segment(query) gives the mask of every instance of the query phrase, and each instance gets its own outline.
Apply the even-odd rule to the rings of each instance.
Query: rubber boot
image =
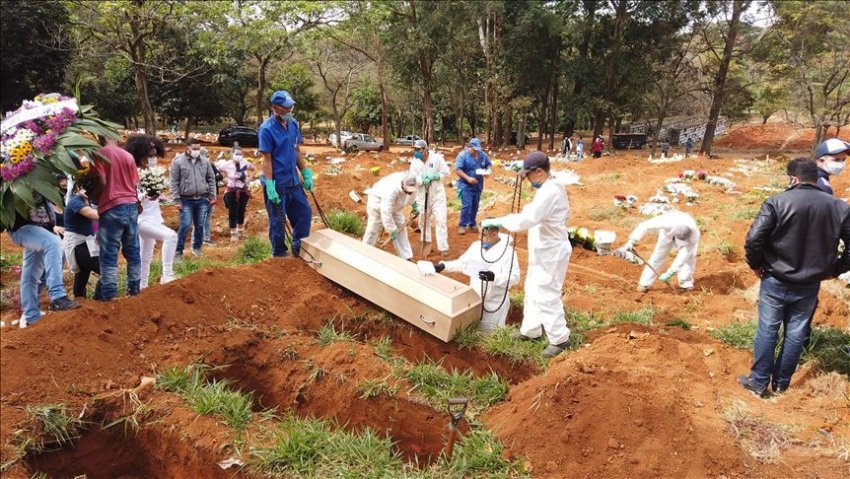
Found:
[[[237,229],[231,229],[230,232],[230,241],[231,243],[235,243],[239,240],[239,236],[238,231]]]
[[[237,231],[238,239],[240,240],[244,240],[245,238],[245,231],[244,227],[240,226],[237,227]]]

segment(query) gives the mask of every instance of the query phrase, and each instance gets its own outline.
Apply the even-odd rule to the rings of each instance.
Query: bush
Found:
[[[263,261],[271,257],[271,246],[269,242],[254,235],[251,235],[239,249],[234,262],[241,264],[251,264]]]

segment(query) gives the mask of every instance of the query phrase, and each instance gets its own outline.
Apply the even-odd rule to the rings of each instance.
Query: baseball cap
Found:
[[[270,99],[270,103],[274,105],[281,106],[285,108],[289,108],[296,104],[294,100],[286,90],[280,90],[273,93]]]
[[[426,141],[423,139],[419,139],[414,142],[413,147],[414,148],[418,148],[427,149],[428,145]]]
[[[830,138],[820,143],[817,148],[815,154],[816,159],[826,155],[833,155],[850,150],[850,143],[849,143],[837,138]]]
[[[406,173],[402,181],[403,186],[406,188],[410,187],[415,189],[417,186],[417,178],[415,174],[411,173],[407,172],[409,173]]]
[[[482,145],[480,139],[476,138],[472,138],[469,142],[469,146],[476,150],[480,152],[483,151]]]
[[[521,172],[522,176],[524,176],[535,169],[550,165],[549,164],[549,159],[547,155],[541,151],[534,151],[526,156],[523,162],[523,168]]]

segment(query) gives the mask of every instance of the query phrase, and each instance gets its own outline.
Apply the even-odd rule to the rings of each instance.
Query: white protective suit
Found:
[[[423,161],[414,157],[411,161],[409,172],[416,175],[418,188],[416,198],[420,213],[418,220],[420,229],[424,229],[426,242],[432,242],[431,227],[435,225],[437,249],[442,252],[448,251],[447,202],[443,180],[451,173],[443,155],[435,151],[429,151],[427,158]],[[440,175],[440,179],[434,181],[427,187],[422,184],[422,177],[423,173],[435,173]],[[425,201],[426,191],[428,191],[428,203],[427,207],[428,217],[428,228],[425,230]]]
[[[367,224],[362,242],[375,246],[382,230],[386,230],[389,234],[394,231],[399,231],[398,238],[392,242],[398,256],[404,259],[410,259],[414,256],[408,238],[405,217],[403,213],[404,207],[413,203],[415,199],[415,194],[407,194],[402,189],[402,182],[407,174],[406,172],[397,172],[386,176],[364,192],[368,195],[367,206]]]
[[[482,290],[482,282],[478,277],[478,271],[492,271],[495,276],[494,281],[489,283],[487,291],[483,300],[485,310],[479,327],[485,331],[491,331],[496,328],[504,326],[510,307],[510,302],[506,295],[508,289],[516,285],[520,278],[520,267],[510,237],[505,234],[499,234],[500,241],[484,252],[483,256],[487,261],[482,260],[481,240],[473,242],[466,252],[456,260],[443,262],[447,271],[459,272],[469,275],[469,286],[480,294]]]
[[[570,332],[566,323],[561,293],[572,251],[566,225],[570,215],[569,203],[565,187],[566,181],[553,175],[543,183],[531,203],[527,204],[520,213],[510,215],[494,220],[508,230],[512,232],[528,230],[528,270],[524,286],[525,292],[523,316],[520,332],[530,338],[540,337],[545,332],[551,345],[559,345],[569,340]]]
[[[680,250],[669,269],[677,272],[679,287],[684,288],[692,288],[694,284],[693,277],[700,237],[700,232],[695,220],[689,214],[679,211],[671,211],[640,223],[629,236],[629,241],[637,243],[649,232],[658,232],[658,239],[654,250],[647,262],[660,273],[665,273],[661,269],[671,250],[675,246]],[[639,286],[650,287],[656,279],[656,275],[649,267],[645,267],[639,281]],[[684,240],[676,238],[689,233],[689,236]]]

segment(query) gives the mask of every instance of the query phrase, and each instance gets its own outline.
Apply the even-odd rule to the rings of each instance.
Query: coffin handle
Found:
[[[434,327],[437,321],[428,319],[421,315],[419,319],[426,324],[431,327]]]

